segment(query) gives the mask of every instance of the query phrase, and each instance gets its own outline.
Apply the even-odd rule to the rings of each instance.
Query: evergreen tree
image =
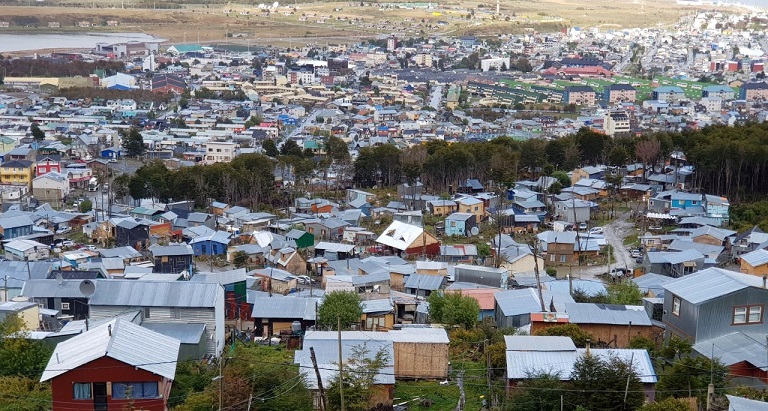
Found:
[[[41,142],[45,140],[45,134],[39,127],[37,123],[33,122],[30,127],[30,131],[35,142]]]
[[[120,131],[122,139],[122,146],[125,151],[127,156],[132,157],[138,157],[144,154],[146,150],[142,136],[138,128],[132,127],[126,131],[122,130]]]

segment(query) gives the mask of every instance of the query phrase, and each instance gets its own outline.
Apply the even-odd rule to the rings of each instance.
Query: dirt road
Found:
[[[630,235],[636,233],[634,225],[629,219],[629,212],[625,212],[620,215],[613,221],[604,227],[604,234],[606,241],[610,246],[616,263],[611,264],[611,268],[620,268],[631,269],[635,266],[635,262],[622,241]],[[583,266],[575,266],[571,268],[571,272],[574,278],[587,279],[592,279],[607,271],[606,264],[601,265]],[[559,268],[559,272],[564,270],[567,272],[568,268]]]

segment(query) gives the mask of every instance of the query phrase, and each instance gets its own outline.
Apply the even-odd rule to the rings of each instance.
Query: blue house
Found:
[[[722,223],[729,221],[729,209],[730,205],[729,200],[725,197],[721,197],[719,196],[706,194],[704,198],[705,202],[706,217],[718,220]]]
[[[477,227],[476,216],[471,213],[461,213],[457,212],[447,216],[445,223],[445,234],[448,236],[470,236],[472,228]]]
[[[695,207],[703,207],[702,194],[697,194],[681,192],[676,192],[670,195],[671,202],[670,207],[673,209],[683,209]]]
[[[101,158],[110,159],[117,159],[121,158],[122,154],[121,149],[116,147],[110,147],[112,148],[108,148],[101,151]]]
[[[204,236],[193,239],[190,243],[193,249],[195,256],[210,255],[221,255],[226,253],[231,237],[230,233],[223,231],[217,231],[207,236]]]
[[[0,235],[3,240],[8,240],[32,234],[34,224],[30,217],[26,215],[16,215],[18,216],[6,217],[0,217]]]

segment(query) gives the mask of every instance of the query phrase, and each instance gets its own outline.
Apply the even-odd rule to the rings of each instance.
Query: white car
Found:
[[[589,231],[590,234],[604,234],[604,228],[602,227],[592,227]]]
[[[82,248],[92,251],[95,251],[96,250],[96,246],[92,245],[88,245]]]
[[[65,247],[71,247],[75,245],[76,244],[72,241],[70,240],[66,240],[62,242],[61,245]]]
[[[299,275],[301,276],[297,276],[298,279],[301,284],[311,284],[311,279],[309,276],[303,275]]]

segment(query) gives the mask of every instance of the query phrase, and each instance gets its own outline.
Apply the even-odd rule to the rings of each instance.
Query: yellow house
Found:
[[[743,273],[758,276],[763,276],[768,275],[768,251],[764,249],[760,249],[744,254],[740,256],[740,272]]]
[[[18,316],[21,320],[23,328],[22,331],[33,331],[39,329],[39,308],[38,304],[24,300],[14,300],[0,304],[0,319],[4,319],[9,316]]]
[[[0,183],[10,185],[25,185],[30,186],[34,177],[34,171],[33,162],[28,160],[11,160],[0,165]]]
[[[458,208],[457,203],[451,200],[433,200],[428,202],[428,207],[431,213],[435,216],[439,216],[444,217],[456,212]]]
[[[462,197],[456,200],[458,207],[457,212],[474,214],[478,223],[484,219],[485,213],[484,207],[485,205],[483,201],[474,197],[466,196],[467,197]]]

